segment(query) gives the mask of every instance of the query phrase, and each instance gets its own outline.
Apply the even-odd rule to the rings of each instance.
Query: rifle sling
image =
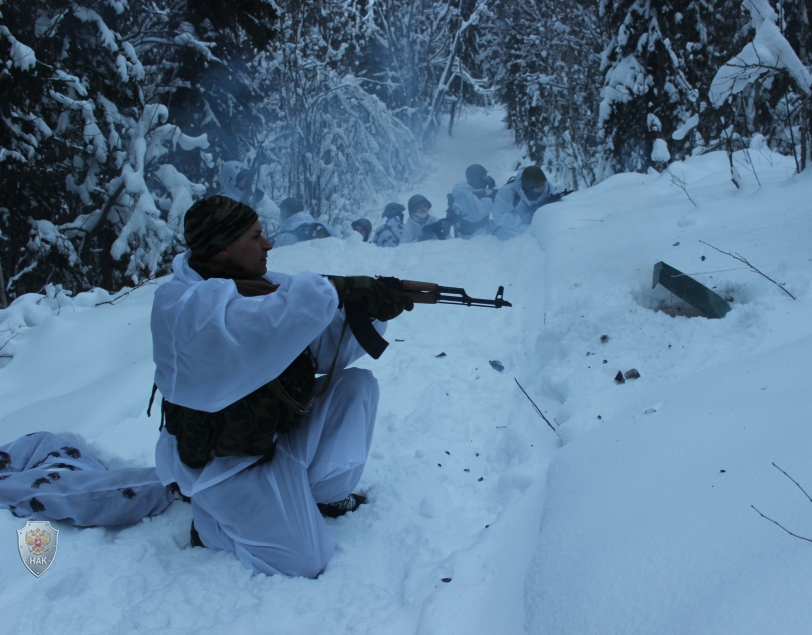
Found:
[[[348,320],[345,320],[340,336],[336,351],[324,381],[319,390],[304,405],[300,403],[287,392],[284,387],[278,379],[274,380],[267,385],[272,393],[295,412],[302,415],[307,414],[326,393],[330,386],[340,352],[340,348],[348,325]]]

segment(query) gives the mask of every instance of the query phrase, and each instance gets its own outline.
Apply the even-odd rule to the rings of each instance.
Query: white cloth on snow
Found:
[[[145,517],[162,513],[173,500],[172,492],[160,481],[155,468],[131,468],[108,470],[87,451],[66,439],[47,432],[37,432],[22,437],[0,448],[10,455],[11,463],[0,471],[0,508],[9,508],[16,517],[38,520],[62,521],[79,526],[101,526],[133,524]]]

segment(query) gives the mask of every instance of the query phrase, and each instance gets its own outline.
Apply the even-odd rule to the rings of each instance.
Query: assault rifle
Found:
[[[445,287],[434,283],[398,279],[394,277],[377,276],[377,279],[384,283],[389,291],[416,304],[455,304],[473,307],[490,307],[495,308],[512,307],[512,303],[503,299],[504,287],[500,285],[494,299],[471,298],[462,288]],[[348,324],[358,342],[371,357],[378,359],[389,344],[374,328],[365,312],[356,305],[347,302],[345,309]]]
[[[425,225],[422,230],[422,235],[418,240],[419,242],[436,236],[439,240],[444,240],[450,237],[452,223],[445,219],[441,219],[435,222]]]
[[[564,197],[572,193],[574,191],[572,190],[563,190],[563,191],[551,196],[549,200],[549,202],[559,202]]]
[[[574,190],[563,190],[563,191],[550,196],[545,199],[531,202],[534,204],[529,209],[530,212],[534,214],[543,206],[561,201],[564,197],[572,193]],[[514,207],[519,204],[520,198],[518,194],[514,197]]]

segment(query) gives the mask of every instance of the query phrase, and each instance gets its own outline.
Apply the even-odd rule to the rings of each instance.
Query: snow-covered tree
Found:
[[[76,290],[96,285],[112,288],[160,272],[179,245],[181,215],[195,197],[219,190],[219,168],[226,160],[256,161],[261,167],[257,186],[268,195],[261,204],[273,212],[271,200],[300,195],[311,210],[339,228],[366,202],[410,178],[417,165],[417,136],[428,142],[444,114],[462,99],[488,94],[477,56],[478,23],[487,13],[487,0],[405,1],[318,0],[314,2],[242,0],[216,5],[201,0],[41,0],[32,7],[0,0],[0,56],[5,64],[0,75],[0,178],[5,196],[0,223],[0,267],[11,297],[54,281]]]
[[[604,175],[623,170],[644,170],[650,166],[661,167],[663,157],[680,158],[696,152],[722,147],[730,153],[746,146],[755,134],[763,135],[774,149],[792,154],[800,144],[799,156],[806,156],[809,124],[807,52],[809,44],[807,3],[797,0],[778,1],[776,12],[767,0],[726,0],[711,3],[705,0],[626,0],[615,2],[604,0],[601,9],[614,36],[604,53],[605,80],[602,96],[600,123],[604,141]]]
[[[766,131],[775,145],[796,155],[799,171],[804,169],[808,158],[809,118],[808,104],[812,88],[812,75],[807,64],[808,26],[807,6],[803,3],[780,3],[781,17],[766,0],[742,0],[749,14],[753,38],[718,70],[710,87],[709,98],[714,107],[721,108],[728,104],[737,104],[746,115],[738,121],[732,121],[726,132],[728,138],[749,136],[756,132]],[[784,35],[784,31],[790,31],[796,43],[798,54]],[[756,121],[758,113],[762,113],[762,121]],[[794,19],[787,19],[789,13]]]
[[[682,157],[703,144],[703,138],[688,134],[692,120],[707,104],[703,97],[709,83],[708,64],[716,56],[728,54],[724,47],[733,45],[739,22],[737,9],[728,2],[711,3],[704,0],[602,0],[600,10],[613,36],[604,51],[602,65],[605,75],[600,108],[599,123],[604,143],[602,173],[606,175],[621,171],[644,171],[654,164],[662,164],[665,156]],[[723,51],[719,50],[719,42],[724,42]]]
[[[207,134],[218,169],[206,174],[211,185],[215,187],[222,162],[242,157],[255,151],[258,141],[266,135],[266,119],[267,87],[262,84],[258,67],[260,56],[271,47],[277,35],[279,8],[275,3],[264,0],[233,0],[215,3],[204,0],[186,0],[183,16],[200,39],[212,45],[211,50],[216,59],[201,60],[198,56],[187,53],[173,57],[175,84],[163,102],[169,107],[173,121],[183,128]]]
[[[301,198],[314,215],[339,228],[349,231],[349,222],[359,215],[359,206],[409,178],[417,166],[417,143],[410,130],[389,110],[384,102],[366,90],[368,83],[362,78],[364,48],[367,41],[358,5],[349,11],[345,3],[324,0],[320,3],[283,5],[279,32],[273,46],[254,61],[258,80],[267,95],[264,110],[267,123],[261,162],[267,166],[263,174],[263,189],[278,200],[292,195]]]
[[[176,90],[189,86],[188,69],[224,63],[213,53],[217,43],[201,39],[186,17],[194,3],[177,0],[142,1],[88,0],[78,3],[65,0],[43,0],[33,5],[1,3],[0,52],[4,65],[0,77],[0,175],[6,212],[0,218],[0,260],[10,298],[27,291],[37,291],[50,280],[76,290],[97,285],[113,288],[158,272],[177,247],[179,218],[195,197],[205,193],[204,179],[216,171],[205,134],[186,135],[168,119],[169,111],[164,104]]]
[[[368,38],[363,59],[364,77],[370,82],[367,88],[376,95],[425,142],[441,127],[440,114],[455,112],[459,103],[475,103],[489,94],[488,74],[482,63],[482,46],[480,41],[492,19],[489,7],[493,0],[382,0],[369,4],[364,15],[365,34]]]
[[[497,10],[501,47],[500,69],[496,79],[499,98],[507,108],[507,124],[516,131],[517,141],[526,145],[531,160],[542,165],[556,183],[572,189],[593,184],[597,150],[597,106],[600,88],[599,55],[605,43],[596,5],[586,2],[564,2],[560,0],[536,0],[522,3],[501,2]]]

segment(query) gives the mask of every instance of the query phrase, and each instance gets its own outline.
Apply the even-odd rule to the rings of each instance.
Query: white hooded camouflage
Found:
[[[478,227],[469,233],[459,232],[461,237],[467,238],[488,233],[493,229],[488,222],[484,222],[490,215],[493,209],[493,200],[487,197],[482,198],[476,197],[474,188],[466,181],[461,181],[454,186],[452,193],[454,200],[454,209],[459,218]]]
[[[228,161],[223,164],[221,171],[221,188],[219,194],[226,196],[240,202],[247,203],[247,193],[237,186],[236,181],[237,176],[241,171],[249,169],[244,164],[238,161]]]
[[[524,169],[517,173],[515,180],[499,189],[495,198],[492,212],[495,226],[494,234],[501,239],[506,240],[524,233],[531,224],[535,211],[540,207],[550,202],[552,198],[557,192],[556,188],[547,180],[544,189],[534,202],[529,199],[521,185],[521,179]]]

